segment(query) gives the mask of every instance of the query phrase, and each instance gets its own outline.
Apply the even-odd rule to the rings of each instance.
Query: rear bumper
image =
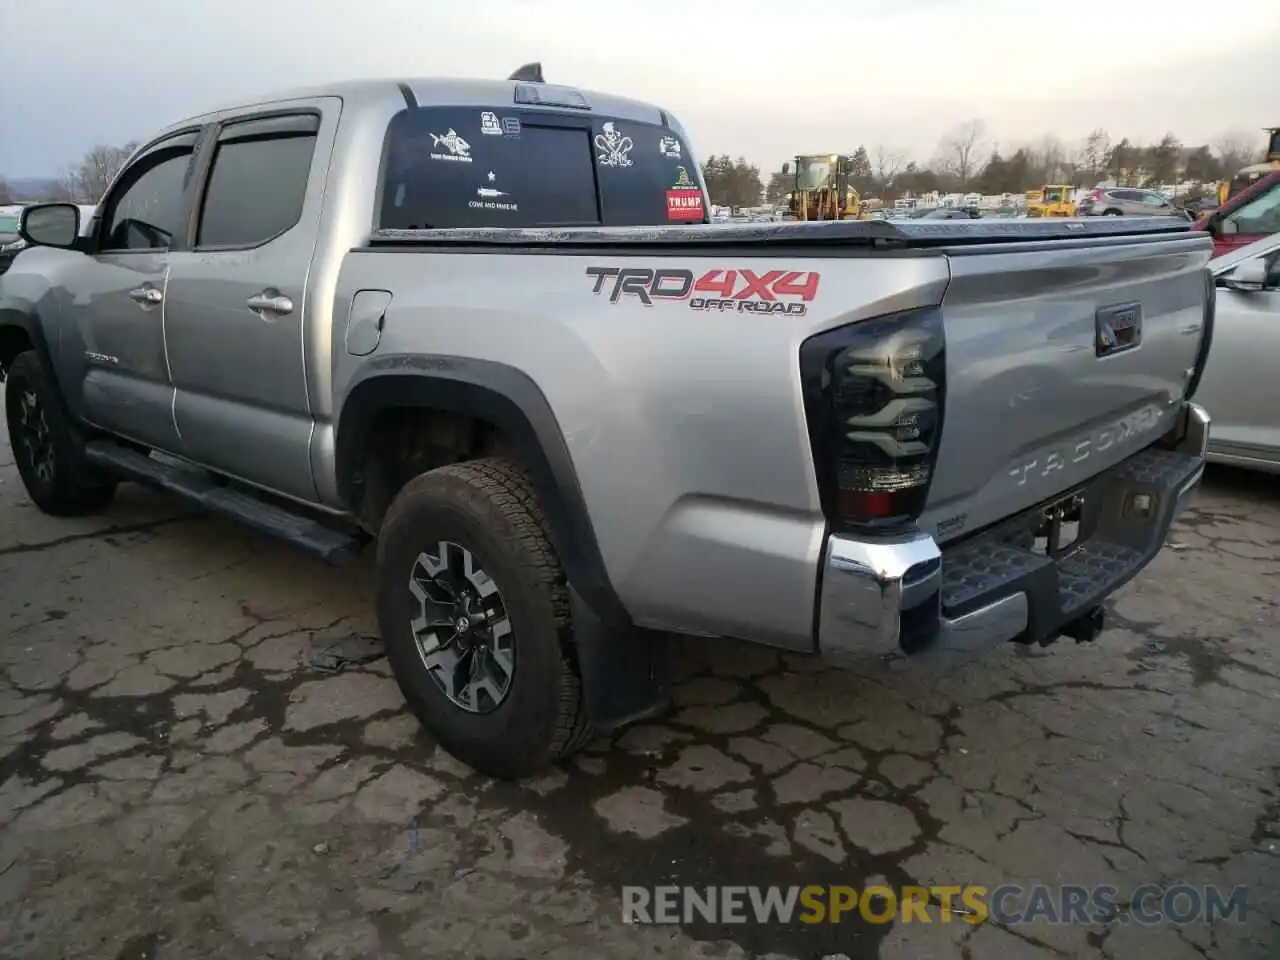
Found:
[[[1047,503],[956,544],[941,549],[930,535],[917,533],[872,540],[831,534],[825,546],[817,622],[818,652],[834,659],[889,659],[936,650],[970,650],[1010,640],[1047,643],[1064,633],[1093,635],[1086,625],[1098,623],[1094,612],[1102,601],[1143,569],[1159,552],[1175,519],[1186,507],[1203,473],[1209,429],[1209,415],[1195,403],[1186,403],[1177,430],[1163,442],[1128,459],[1067,494],[1082,503],[1077,541],[1053,559],[1031,549],[1027,534],[1041,524]]]

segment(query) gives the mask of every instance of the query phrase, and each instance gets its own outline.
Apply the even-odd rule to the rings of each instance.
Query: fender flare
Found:
[[[6,329],[15,328],[23,332],[41,359],[56,388],[56,394],[64,412],[74,421],[70,408],[64,395],[57,368],[41,321],[38,314],[14,305],[12,300],[0,301],[0,339],[4,338]]]
[[[15,328],[24,334],[46,363],[51,359],[43,330],[37,317],[5,301],[0,301],[0,338],[4,337],[4,331],[8,328]]]
[[[380,412],[393,407],[422,407],[473,416],[496,425],[515,446],[529,473],[550,529],[550,535],[571,588],[601,621],[621,627],[630,626],[630,619],[612,584],[594,533],[594,528],[563,433],[545,396],[533,380],[517,368],[496,362],[449,356],[388,355],[369,362],[357,372],[341,404],[335,438],[335,472],[339,495],[348,508],[354,507],[355,479],[368,428]]]

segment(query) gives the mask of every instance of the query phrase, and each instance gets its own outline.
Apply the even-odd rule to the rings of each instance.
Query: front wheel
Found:
[[[26,351],[15,358],[8,369],[5,387],[5,408],[8,431],[17,469],[30,498],[42,512],[56,516],[74,516],[97,511],[112,500],[117,482],[84,459],[82,441],[61,405],[52,379],[35,351]]]
[[[395,679],[414,714],[448,752],[481,772],[507,780],[530,775],[578,750],[590,736],[572,644],[566,582],[526,472],[513,460],[490,458],[437,468],[406,483],[388,510],[379,534],[377,604],[379,624]]]

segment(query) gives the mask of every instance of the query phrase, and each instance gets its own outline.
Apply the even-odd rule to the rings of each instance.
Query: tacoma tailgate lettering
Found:
[[[1062,469],[1067,461],[1078,463],[1085,461],[1094,453],[1101,453],[1119,443],[1160,427],[1162,420],[1162,411],[1157,405],[1148,405],[1096,430],[1089,436],[1059,450],[1046,451],[1039,457],[1010,468],[1009,475],[1016,480],[1016,486],[1025,486],[1029,477],[1043,477]]]

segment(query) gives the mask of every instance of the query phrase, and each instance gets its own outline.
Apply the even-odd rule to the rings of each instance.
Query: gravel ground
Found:
[[[676,707],[667,718],[594,745],[569,766],[523,784],[490,783],[437,750],[408,714],[381,658],[328,675],[310,665],[314,649],[373,631],[369,561],[339,571],[162,496],[128,485],[100,518],[48,519],[27,503],[6,444],[0,448],[0,956],[15,958],[410,958],[657,957],[1042,958],[1264,958],[1280,954],[1280,664],[1274,579],[1280,572],[1280,511],[1273,478],[1214,472],[1162,557],[1112,603],[1114,627],[1096,644],[996,651],[944,675],[859,676],[749,646],[698,640],[679,643]],[[1186,926],[923,923],[729,926],[623,924],[619,901],[623,884],[850,884],[1112,883],[1123,891],[1148,882],[1250,886],[1245,922]]]

